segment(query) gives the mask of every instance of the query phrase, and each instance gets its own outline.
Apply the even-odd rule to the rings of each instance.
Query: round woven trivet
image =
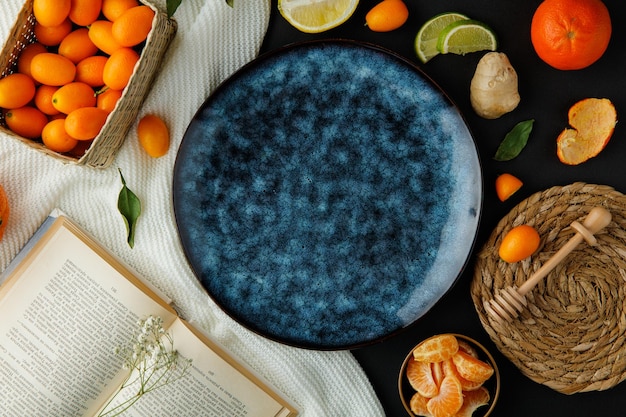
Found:
[[[563,187],[555,187],[534,194],[519,204],[501,220],[478,255],[471,287],[471,295],[482,325],[498,348],[521,372],[534,381],[565,394],[608,389],[626,379],[626,314],[625,310],[626,272],[626,196],[607,186],[582,183],[574,183]],[[598,244],[592,247],[584,241],[525,297],[529,304],[514,321],[498,323],[485,312],[484,303],[492,298],[495,291],[513,285],[521,285],[576,233],[569,225],[574,221],[582,222],[593,206],[602,206],[612,213],[612,222],[596,235]],[[517,263],[509,264],[499,259],[498,248],[503,237],[511,228],[521,224],[528,224],[535,227],[542,237],[539,250],[532,257]]]

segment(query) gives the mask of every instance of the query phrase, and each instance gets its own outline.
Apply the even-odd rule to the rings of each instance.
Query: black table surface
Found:
[[[556,156],[556,137],[567,124],[567,111],[574,102],[587,97],[609,98],[615,105],[619,117],[622,110],[626,112],[626,53],[621,46],[626,36],[626,25],[620,25],[619,18],[625,16],[626,4],[620,0],[605,0],[613,21],[613,33],[607,52],[590,67],[575,71],[562,71],[551,68],[537,57],[530,40],[530,22],[540,0],[477,0],[473,1],[449,0],[432,1],[406,0],[410,13],[408,22],[400,29],[385,33],[375,33],[364,26],[366,12],[379,0],[361,0],[353,16],[341,26],[319,34],[302,33],[289,25],[278,12],[276,0],[272,0],[272,14],[261,52],[265,53],[281,46],[301,41],[338,38],[364,41],[385,47],[411,60],[438,84],[456,104],[464,116],[476,142],[483,169],[483,210],[475,245],[466,269],[450,292],[424,317],[398,334],[372,345],[352,351],[368,376],[388,416],[406,416],[397,391],[398,371],[407,352],[419,341],[434,334],[450,332],[464,334],[477,339],[493,352],[502,376],[502,390],[493,416],[626,416],[626,382],[605,391],[565,395],[530,380],[499,352],[482,327],[470,296],[470,283],[472,279],[475,254],[486,241],[499,220],[519,202],[534,193],[551,187],[580,182],[608,185],[626,194],[626,143],[622,126],[619,122],[611,140],[601,154],[580,165],[570,166],[561,163]],[[414,51],[414,39],[421,25],[436,13],[457,11],[488,24],[498,36],[499,51],[506,53],[518,74],[521,103],[514,111],[496,120],[482,119],[474,113],[469,100],[469,84],[482,53],[464,55],[439,55],[426,64],[421,64]],[[517,158],[506,162],[496,162],[493,156],[500,142],[517,122],[534,118],[534,127],[527,146]],[[501,172],[513,173],[525,182],[522,189],[506,202],[500,202],[495,194],[494,179]]]

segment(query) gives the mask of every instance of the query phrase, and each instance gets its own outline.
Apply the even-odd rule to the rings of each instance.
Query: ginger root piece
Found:
[[[564,129],[557,139],[557,155],[560,161],[568,165],[577,165],[599,154],[605,147],[613,134],[617,119],[616,109],[611,101],[605,98],[586,98],[575,103],[568,111],[568,119],[571,127]]]
[[[520,96],[518,90],[518,77],[506,54],[499,52],[488,52],[481,59],[478,64],[470,85],[470,98],[471,104],[476,113],[480,116],[487,119],[495,119],[515,109],[520,101]]]

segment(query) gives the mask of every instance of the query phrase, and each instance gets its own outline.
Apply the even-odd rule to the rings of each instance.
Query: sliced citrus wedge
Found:
[[[278,0],[278,9],[281,15],[293,26],[299,30],[306,33],[319,33],[336,27],[343,23],[351,17],[357,7],[359,0]]]
[[[443,54],[450,53],[461,55],[473,52],[489,50],[494,52],[497,48],[497,40],[494,32],[485,23],[472,19],[467,20],[459,20],[452,23],[445,27],[441,32],[438,38],[437,48],[439,52]]]
[[[437,44],[440,32],[450,24],[456,21],[463,20],[468,20],[470,18],[460,13],[452,12],[445,12],[437,15],[426,21],[419,30],[415,39],[415,50],[420,61],[425,63],[440,53],[437,48]]]

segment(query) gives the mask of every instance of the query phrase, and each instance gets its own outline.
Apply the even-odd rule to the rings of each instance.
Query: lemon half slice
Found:
[[[278,0],[278,9],[281,15],[293,26],[299,30],[306,33],[319,33],[331,29],[340,25],[350,18],[356,9],[359,0]]]

